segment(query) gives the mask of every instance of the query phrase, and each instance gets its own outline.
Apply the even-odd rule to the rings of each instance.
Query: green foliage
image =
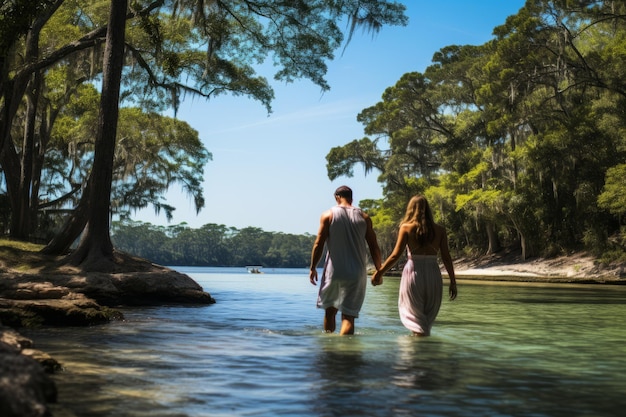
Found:
[[[326,61],[334,59],[334,51],[340,47],[345,37],[338,24],[345,18],[351,26],[349,37],[358,26],[373,31],[379,31],[383,25],[406,25],[403,5],[393,2],[369,0],[337,2],[316,1],[277,2],[272,0],[246,1],[198,2],[194,0],[177,1],[170,11],[166,5],[161,14],[144,16],[131,22],[129,36],[132,46],[132,60],[138,64],[128,67],[127,81],[128,96],[144,102],[144,106],[160,109],[165,104],[176,108],[183,94],[211,98],[221,94],[243,95],[258,100],[270,110],[274,94],[267,79],[256,74],[256,68],[270,59],[277,69],[274,75],[275,80],[290,82],[305,77],[327,91],[330,87],[325,79],[327,68]]]
[[[358,117],[370,137],[357,142],[367,145],[367,153],[352,143],[332,149],[327,158],[329,178],[351,173],[356,164],[364,164],[367,173],[373,168],[379,171],[378,180],[383,184],[385,198],[378,203],[378,212],[398,221],[403,214],[398,208],[414,194],[426,194],[439,220],[449,228],[451,246],[475,253],[494,250],[502,244],[521,246],[523,256],[545,255],[583,248],[598,251],[609,247],[607,239],[617,233],[625,211],[626,109],[626,19],[626,3],[610,1],[578,2],[572,1],[532,0],[502,25],[494,29],[495,39],[478,46],[447,46],[434,54],[432,64],[422,73],[407,73],[393,86],[386,89],[380,102],[362,111]]]
[[[172,266],[176,265],[189,266],[234,266],[261,265],[267,267],[286,267],[303,268],[309,266],[312,247],[315,237],[311,235],[298,235],[268,232],[252,227],[241,229],[229,228],[223,225],[207,224],[198,229],[193,229],[184,224],[169,227],[157,226],[148,223],[127,221],[113,222],[112,229],[112,240],[119,250],[147,259],[159,264]]]
[[[361,208],[366,211],[372,220],[373,228],[377,235],[377,240],[382,253],[386,254],[391,252],[395,245],[397,234],[398,224],[396,212],[392,211],[389,207],[383,207],[378,200],[361,200],[360,205]]]
[[[614,215],[622,217],[626,214],[626,164],[621,164],[610,168],[606,172],[606,179],[604,187],[601,194],[598,197],[598,204],[600,208],[607,210]]]
[[[203,207],[202,172],[211,155],[201,144],[195,131],[182,122],[162,116],[164,110],[172,108],[176,111],[183,97],[211,99],[223,93],[256,99],[270,111],[274,93],[268,80],[256,72],[274,66],[274,79],[287,82],[306,77],[326,91],[330,87],[325,79],[327,61],[333,59],[336,50],[347,43],[357,27],[376,32],[386,25],[405,25],[407,21],[402,4],[382,0],[318,1],[208,1],[184,0],[173,2],[142,0],[132,2],[126,14],[122,9],[117,30],[124,31],[125,46],[115,49],[124,60],[121,80],[101,94],[116,101],[119,86],[121,107],[116,138],[108,134],[106,158],[94,158],[94,140],[104,132],[113,132],[112,122],[101,126],[99,116],[114,115],[113,111],[99,112],[100,95],[94,87],[103,84],[103,51],[110,11],[126,8],[125,4],[101,0],[11,0],[0,5],[0,143],[4,190],[12,211],[1,224],[9,223],[10,233],[25,238],[39,227],[34,221],[42,209],[64,212],[82,203],[87,177],[112,183],[111,209],[124,218],[132,210],[150,205],[170,218],[173,208],[162,197],[168,188],[177,183],[193,197],[197,211]],[[88,209],[92,224],[89,231],[108,224],[108,217],[100,214],[109,208],[105,200]],[[76,237],[81,219],[71,228],[58,239],[67,243]],[[117,142],[111,176],[110,157]],[[94,221],[92,214],[97,212],[100,220]],[[348,24],[346,34],[340,27]]]
[[[381,159],[376,147],[376,143],[367,138],[359,140],[355,140],[343,147],[332,148],[327,157],[327,166],[329,178],[333,180],[341,176],[353,177],[353,167],[358,164],[363,164],[366,174],[379,167],[377,165]]]
[[[606,265],[610,264],[614,262],[618,264],[626,263],[626,226],[622,226],[620,231],[609,237],[607,247],[602,252],[600,259]]]
[[[121,210],[120,215],[131,209],[143,208],[151,204],[156,210],[165,209],[167,217],[171,219],[171,211],[165,203],[163,196],[172,184],[180,184],[183,190],[194,199],[195,207],[197,211],[204,207],[204,200],[202,186],[202,173],[204,165],[211,159],[211,155],[204,147],[196,131],[185,122],[156,114],[145,113],[139,109],[121,108],[119,127],[126,134],[118,139],[118,149],[116,153],[114,189],[111,204],[113,208]]]
[[[205,205],[201,184],[203,180],[202,173],[204,165],[211,159],[211,155],[204,147],[196,131],[183,121],[153,113],[146,112],[134,106],[120,109],[117,145],[114,161],[111,206],[114,212],[122,217],[129,216],[131,211],[151,205],[158,213],[162,209],[169,219],[172,215],[173,207],[167,205],[163,196],[173,184],[179,184],[185,192],[193,198],[197,211]],[[42,192],[60,203],[70,199],[75,202],[80,194],[71,193],[72,184],[84,184],[88,177],[93,159],[95,130],[100,95],[92,84],[78,86],[78,94],[64,104],[58,114],[48,147],[48,156],[43,172]]]

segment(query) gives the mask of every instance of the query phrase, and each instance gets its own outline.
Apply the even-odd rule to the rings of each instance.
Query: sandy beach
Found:
[[[487,255],[477,259],[455,259],[455,272],[458,279],[475,279],[501,281],[535,282],[554,283],[571,283],[626,284],[626,265],[622,264],[608,265],[602,265],[594,258],[587,254],[580,253],[552,258],[542,258],[523,260],[516,254],[509,253],[505,254]]]

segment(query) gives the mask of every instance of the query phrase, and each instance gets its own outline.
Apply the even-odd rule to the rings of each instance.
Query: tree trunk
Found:
[[[23,10],[18,20],[14,39],[9,39],[0,53],[0,93],[4,99],[3,110],[0,115],[0,164],[4,172],[7,190],[11,206],[11,220],[10,233],[11,237],[21,239],[28,238],[34,225],[33,220],[37,217],[38,187],[33,187],[33,181],[38,181],[39,177],[33,178],[34,173],[33,168],[37,111],[42,81],[41,69],[31,73],[19,73],[19,70],[11,80],[6,63],[6,55],[15,45],[22,34],[26,35],[25,49],[23,58],[27,64],[38,60],[40,34],[44,25],[64,1],[57,0],[53,3],[47,2],[30,2],[29,6]],[[11,134],[11,125],[25,96],[27,101],[27,111],[21,156],[15,148]]]
[[[22,230],[23,222],[21,217],[25,215],[24,208],[25,195],[21,187],[22,179],[22,171],[21,160],[14,145],[11,133],[11,127],[15,116],[19,108],[20,98],[24,96],[28,84],[28,80],[24,79],[5,80],[4,100],[2,116],[0,116],[0,128],[2,135],[0,141],[3,145],[0,149],[0,162],[3,172],[11,207],[11,217],[10,236],[19,239],[26,237]]]
[[[110,10],[103,64],[103,81],[97,133],[95,144],[94,162],[86,192],[81,199],[88,199],[89,205],[87,224],[77,250],[70,256],[70,262],[86,269],[104,269],[113,262],[113,248],[110,236],[110,199],[112,183],[113,165],[119,108],[119,100],[121,77],[123,67],[127,0],[112,0]]]
[[[45,254],[56,255],[60,255],[65,253],[69,250],[71,246],[82,233],[88,221],[89,203],[88,199],[82,198],[80,202],[66,222],[60,232],[56,233],[53,239],[40,251]],[[86,189],[83,195],[87,195],[90,191]]]
[[[37,106],[39,99],[40,84],[41,80],[40,72],[36,72],[33,76],[26,95],[27,102],[25,123],[21,157],[21,167],[19,187],[16,198],[19,200],[18,208],[13,213],[13,219],[11,229],[11,237],[21,239],[27,239],[30,235],[32,228],[31,220],[33,219],[31,203],[32,180],[35,145],[35,129],[37,117]]]
[[[486,223],[486,230],[488,238],[488,247],[487,254],[491,254],[496,253],[502,249],[498,236],[493,223],[490,221]]]

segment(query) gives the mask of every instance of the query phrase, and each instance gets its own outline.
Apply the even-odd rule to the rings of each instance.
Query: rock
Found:
[[[56,285],[66,288],[69,292],[82,294],[106,306],[133,305],[149,305],[169,303],[198,304],[210,304],[215,302],[209,293],[205,292],[200,285],[188,276],[172,270],[166,269],[144,272],[99,273],[95,272],[72,275],[59,275],[46,277]]]
[[[186,275],[129,255],[117,253],[115,266],[107,272],[89,271],[58,263],[52,258],[48,259],[39,254],[30,254],[32,267],[27,271],[10,268],[0,268],[0,323],[14,328],[45,325],[64,326],[80,326],[102,324],[114,319],[123,319],[122,314],[111,307],[125,305],[149,305],[173,303],[194,304],[210,304],[216,302],[201,286]],[[46,353],[32,348],[32,341],[22,336],[16,331],[0,325],[0,417],[29,417],[50,416],[47,404],[56,402],[56,387],[46,373],[60,370],[60,364]]]
[[[79,326],[105,323],[113,319],[123,319],[122,313],[110,307],[125,305],[154,305],[172,303],[195,304],[210,304],[215,302],[211,295],[203,290],[201,286],[188,276],[167,268],[152,265],[137,271],[117,271],[112,273],[90,272],[61,267],[55,274],[48,270],[46,274],[8,272],[0,273],[0,321],[9,326],[18,327],[44,325],[67,326]]]
[[[204,304],[210,304],[216,301],[207,293],[203,291],[202,287],[188,276],[174,271],[161,271],[159,272],[150,272],[126,274],[112,274],[111,279],[113,284],[119,291],[121,304],[130,305],[141,305],[171,303]]]
[[[115,318],[122,318],[122,314],[107,307],[101,306],[95,301],[80,293],[72,291],[68,288],[53,281],[55,276],[45,277],[30,275],[3,274],[0,278],[0,320],[5,324],[16,328],[43,325],[58,325],[81,326],[105,323]]]
[[[122,314],[118,311],[106,307],[102,307],[93,300],[89,299],[83,295],[76,294],[70,299],[51,299],[13,300],[0,298],[0,320],[6,325],[17,328],[22,327],[30,327],[44,325],[67,326],[83,326],[107,323],[112,319],[123,319]]]
[[[11,328],[0,325],[0,416],[4,417],[19,416],[44,416],[48,415],[47,403],[56,402],[56,387],[54,383],[46,374],[60,370],[61,366],[56,360],[46,353],[32,348],[32,341]]]
[[[22,350],[21,354],[31,358],[38,362],[43,368],[46,373],[51,374],[55,372],[59,371],[63,369],[61,365],[58,361],[48,354],[42,351],[34,349],[27,348]]]
[[[216,302],[209,293],[205,292],[200,285],[188,276],[170,269],[149,263],[134,270],[122,270],[111,272],[87,272],[69,267],[62,267],[55,271],[48,271],[44,274],[34,273],[18,273],[14,271],[0,273],[0,297],[13,300],[43,300],[48,299],[79,300],[83,296],[105,306],[134,305],[149,305],[171,303],[196,304],[210,304]]]
[[[48,405],[57,401],[57,392],[55,384],[37,361],[30,357],[21,354],[19,349],[0,341],[0,417],[39,417],[50,416]]]
[[[23,336],[16,331],[8,327],[0,326],[0,342],[12,347],[18,352],[24,349],[32,347],[32,341],[29,339]]]

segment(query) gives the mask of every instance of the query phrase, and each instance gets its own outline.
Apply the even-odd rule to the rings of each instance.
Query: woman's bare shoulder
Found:
[[[400,232],[410,232],[416,229],[417,227],[417,223],[415,222],[405,222],[400,224]]]

